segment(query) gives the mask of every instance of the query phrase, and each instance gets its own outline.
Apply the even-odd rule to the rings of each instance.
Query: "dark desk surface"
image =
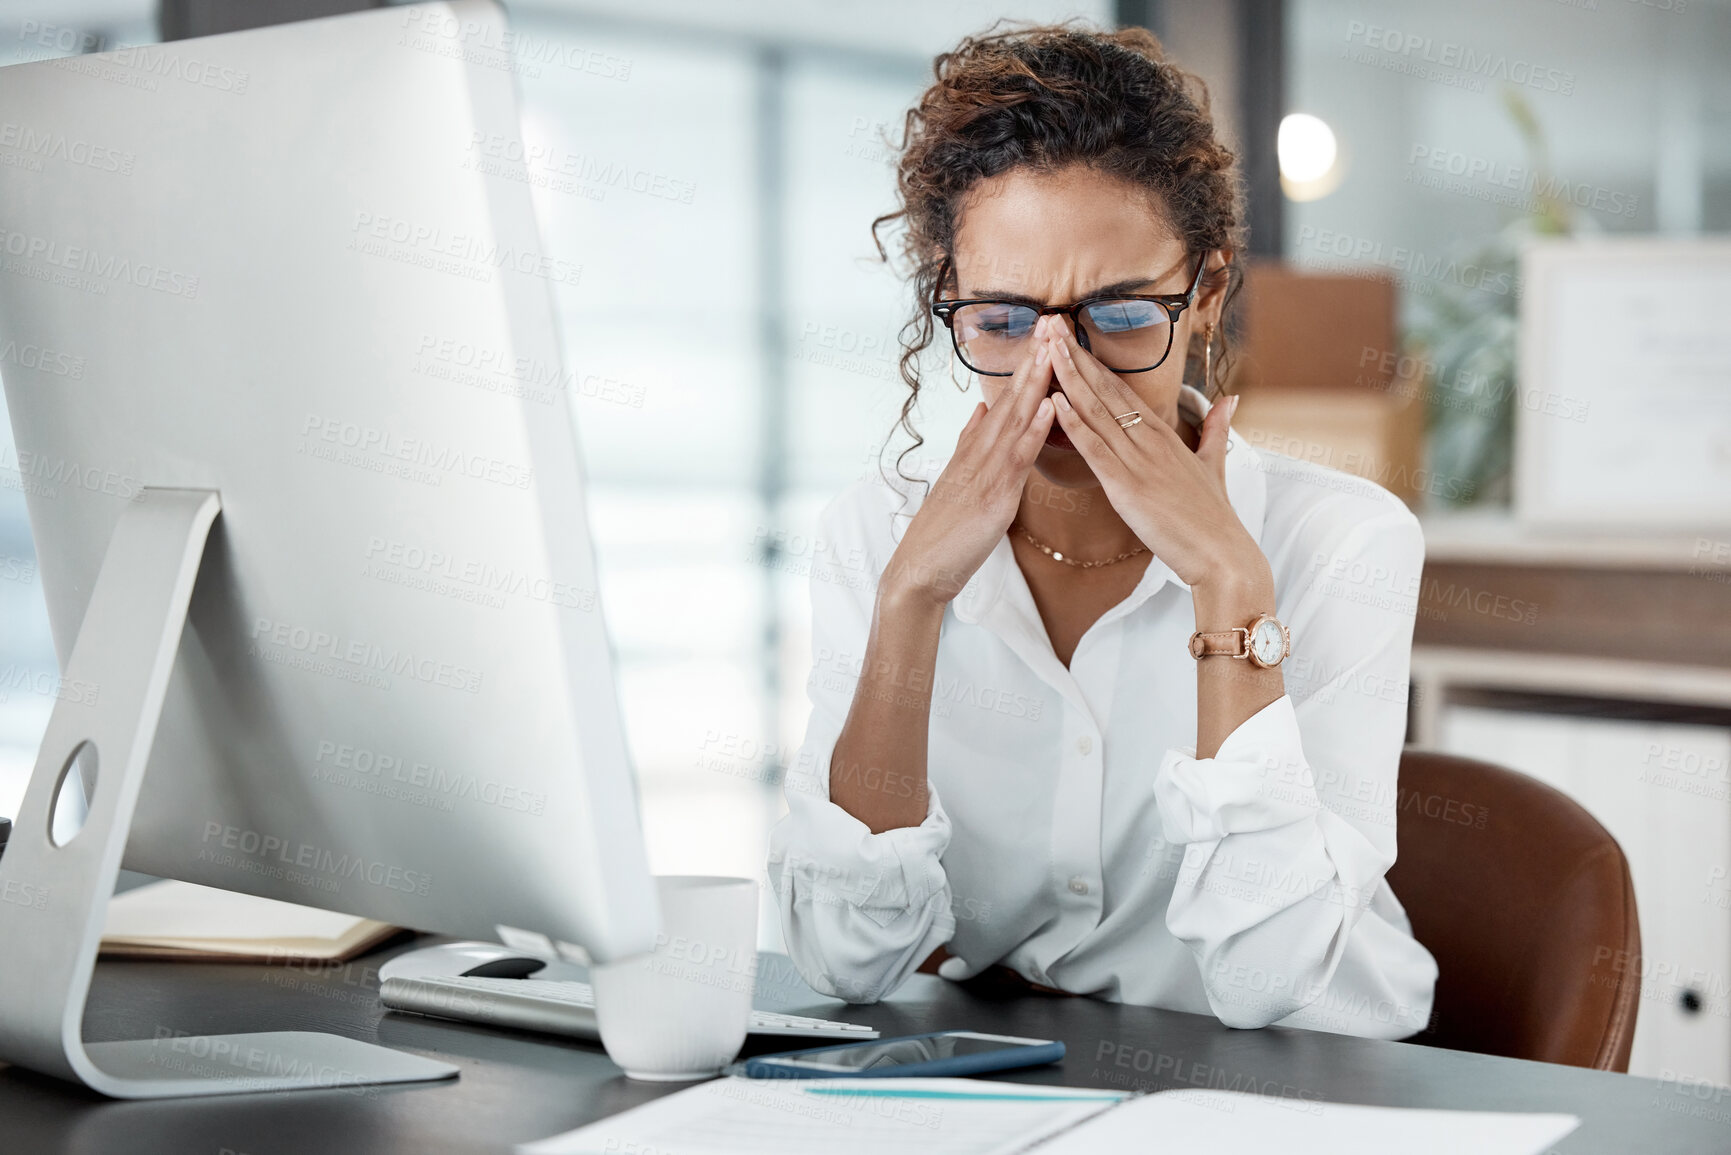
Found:
[[[153,1036],[160,1027],[195,1033],[289,1029],[329,1031],[447,1060],[461,1067],[461,1077],[441,1083],[142,1102],[111,1102],[74,1086],[14,1069],[0,1070],[0,1151],[200,1155],[505,1151],[513,1144],[567,1130],[678,1088],[628,1082],[597,1046],[383,1012],[376,1000],[376,966],[401,945],[346,965],[318,970],[207,964],[103,963],[98,966],[85,1026],[90,1040]],[[1003,994],[920,975],[884,1004],[847,1009],[802,990],[782,959],[759,983],[777,991],[768,1004],[871,1024],[889,1036],[956,1027],[1063,1040],[1069,1052],[1062,1065],[1007,1076],[1024,1081],[1150,1090],[1211,1085],[1305,1099],[1438,1108],[1568,1112],[1582,1117],[1583,1126],[1556,1148],[1557,1152],[1731,1152],[1731,1091],[1298,1030],[1234,1031],[1207,1017],[1061,997]],[[768,1039],[753,1052],[791,1049]]]

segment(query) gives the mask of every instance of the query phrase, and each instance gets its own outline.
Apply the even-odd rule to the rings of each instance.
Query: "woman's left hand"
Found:
[[[1166,421],[1147,412],[1147,405],[1121,379],[1077,343],[1069,326],[1061,321],[1053,327],[1051,362],[1062,391],[1055,399],[1058,422],[1100,482],[1108,500],[1141,541],[1189,586],[1270,582],[1268,563],[1228,500],[1225,479],[1228,428],[1236,397],[1213,404],[1200,429],[1198,446],[1193,452]],[[1144,419],[1125,430],[1115,418],[1131,411],[1141,411]]]

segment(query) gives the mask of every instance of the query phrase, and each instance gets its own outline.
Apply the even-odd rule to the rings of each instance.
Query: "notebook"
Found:
[[[114,896],[109,904],[101,948],[102,957],[228,961],[347,961],[395,935],[398,928],[375,920],[172,880],[161,880]]]

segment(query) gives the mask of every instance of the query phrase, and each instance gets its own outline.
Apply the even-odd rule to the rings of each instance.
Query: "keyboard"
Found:
[[[388,978],[381,984],[380,1001],[392,1010],[599,1041],[592,986],[582,981],[457,977]],[[851,1041],[876,1039],[880,1032],[862,1025],[753,1009],[748,1029],[749,1034]]]

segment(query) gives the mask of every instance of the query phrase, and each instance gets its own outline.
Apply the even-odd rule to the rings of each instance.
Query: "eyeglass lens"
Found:
[[[1103,299],[1080,311],[1079,328],[1085,346],[1109,368],[1123,372],[1149,369],[1163,360],[1170,345],[1172,326],[1167,310],[1155,302],[1133,299]],[[965,362],[976,371],[988,373],[1013,373],[1025,357],[1030,337],[1040,314],[1030,306],[996,302],[960,306],[952,315],[955,343]]]

